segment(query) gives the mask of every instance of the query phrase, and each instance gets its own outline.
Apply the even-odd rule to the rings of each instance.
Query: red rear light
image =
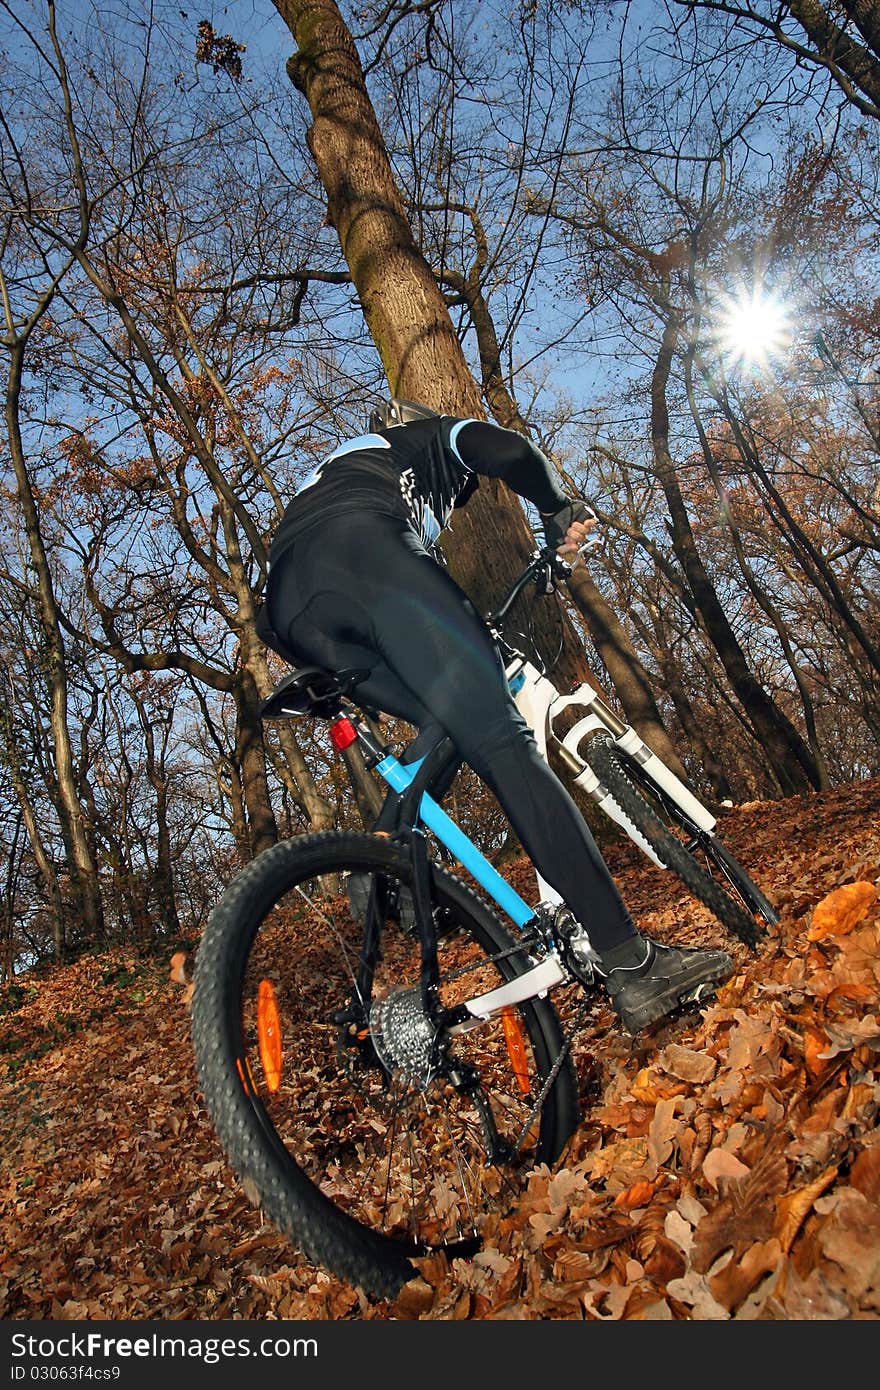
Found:
[[[329,730],[331,743],[336,750],[340,752],[347,748],[357,740],[358,736],[357,730],[351,720],[347,718],[340,718],[331,725]]]

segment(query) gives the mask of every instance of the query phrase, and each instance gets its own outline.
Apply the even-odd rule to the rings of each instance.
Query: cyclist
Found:
[[[493,791],[536,869],[558,892],[587,933],[612,1004],[626,1029],[633,1034],[659,1021],[686,999],[701,997],[733,972],[726,952],[665,946],[638,933],[581,812],[540,752],[507,687],[501,657],[482,618],[430,549],[456,509],[466,503],[482,477],[499,478],[538,509],[547,542],[564,558],[573,558],[596,522],[586,505],[561,493],[547,457],[523,435],[484,421],[441,415],[415,402],[394,398],[371,412],[367,434],[342,442],[317,468],[287,506],[272,543],[266,605],[258,628],[264,641],[296,664],[316,664],[334,670],[358,667],[370,670],[357,694],[367,705],[402,718],[421,731],[406,757],[415,759],[445,731],[461,757]]]

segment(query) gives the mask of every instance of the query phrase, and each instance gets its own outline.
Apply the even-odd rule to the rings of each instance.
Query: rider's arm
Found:
[[[463,463],[477,475],[500,478],[516,493],[532,503],[540,512],[548,542],[558,546],[563,542],[571,523],[582,522],[592,515],[583,502],[571,499],[559,488],[551,463],[537,446],[519,432],[481,421],[468,421],[457,430],[454,437],[454,446]]]

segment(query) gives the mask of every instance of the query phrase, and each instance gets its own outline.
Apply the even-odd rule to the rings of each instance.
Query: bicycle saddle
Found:
[[[367,669],[350,668],[339,672],[332,672],[320,667],[311,666],[297,668],[282,679],[260,706],[260,714],[263,721],[297,715],[308,715],[329,718],[339,714],[341,698],[351,695],[355,686],[370,674]]]

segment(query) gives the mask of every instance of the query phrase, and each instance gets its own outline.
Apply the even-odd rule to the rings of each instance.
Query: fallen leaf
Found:
[[[707,1054],[676,1044],[670,1044],[661,1053],[658,1061],[665,1071],[679,1079],[695,1083],[705,1083],[713,1078],[717,1069],[716,1059]]]
[[[711,1186],[717,1190],[720,1179],[739,1179],[749,1174],[749,1168],[733,1154],[722,1148],[712,1148],[704,1159],[702,1167],[704,1175]]]
[[[560,1252],[553,1265],[553,1278],[567,1283],[586,1281],[597,1272],[594,1257],[591,1253],[572,1249],[568,1249]]]
[[[647,1205],[653,1196],[656,1188],[656,1183],[652,1181],[639,1181],[617,1195],[614,1200],[613,1206],[619,1209],[630,1210]]]
[[[863,1149],[857,1156],[850,1171],[849,1179],[850,1185],[876,1204],[880,1206],[880,1143],[875,1143],[870,1147]]]
[[[871,882],[862,881],[845,885],[833,891],[818,903],[813,911],[812,922],[807,934],[807,939],[812,942],[849,933],[867,914],[871,906],[877,900],[877,890]]]
[[[434,1301],[436,1291],[422,1278],[418,1276],[409,1281],[403,1286],[394,1303],[393,1310],[396,1317],[406,1320],[417,1320],[422,1313],[429,1311]]]
[[[664,1227],[664,1233],[670,1239],[687,1255],[693,1246],[694,1233],[693,1228],[682,1216],[678,1211],[670,1211],[665,1218]]]
[[[665,1285],[672,1279],[680,1277],[687,1270],[687,1261],[679,1246],[664,1236],[658,1236],[652,1252],[645,1262],[645,1272],[657,1285]]]
[[[745,1252],[739,1261],[731,1260],[718,1274],[709,1276],[708,1283],[713,1297],[723,1306],[732,1311],[736,1309],[764,1275],[775,1270],[779,1264],[782,1254],[779,1241],[774,1237],[764,1242],[756,1242]]]
[[[804,1031],[804,1059],[807,1070],[811,1076],[818,1077],[826,1068],[828,1058],[824,1054],[829,1044],[829,1040],[826,1034],[818,1028],[809,1025]]]
[[[837,1167],[829,1167],[811,1183],[779,1198],[777,1202],[777,1216],[774,1234],[778,1238],[782,1252],[787,1254],[791,1247],[797,1234],[818,1196],[827,1188],[837,1175]]]
[[[648,1132],[648,1153],[658,1167],[666,1161],[672,1150],[673,1142],[683,1127],[681,1120],[676,1118],[677,1097],[672,1097],[658,1102],[653,1119]]]
[[[846,1025],[827,1022],[825,1026],[829,1041],[822,1054],[822,1060],[829,1060],[841,1052],[848,1051],[858,1047],[862,1044],[866,1044],[873,1049],[880,1047],[880,1016],[869,1014],[860,1019],[849,1021]]]
[[[845,1189],[819,1236],[819,1243],[826,1256],[842,1269],[848,1295],[858,1301],[865,1299],[866,1307],[873,1310],[875,1317],[880,1303],[880,1210],[861,1193],[851,1189]]]
[[[728,1310],[715,1299],[711,1291],[706,1277],[694,1270],[688,1270],[683,1276],[669,1281],[666,1287],[667,1294],[677,1301],[692,1307],[694,1316],[697,1320],[727,1320],[730,1315]]]

